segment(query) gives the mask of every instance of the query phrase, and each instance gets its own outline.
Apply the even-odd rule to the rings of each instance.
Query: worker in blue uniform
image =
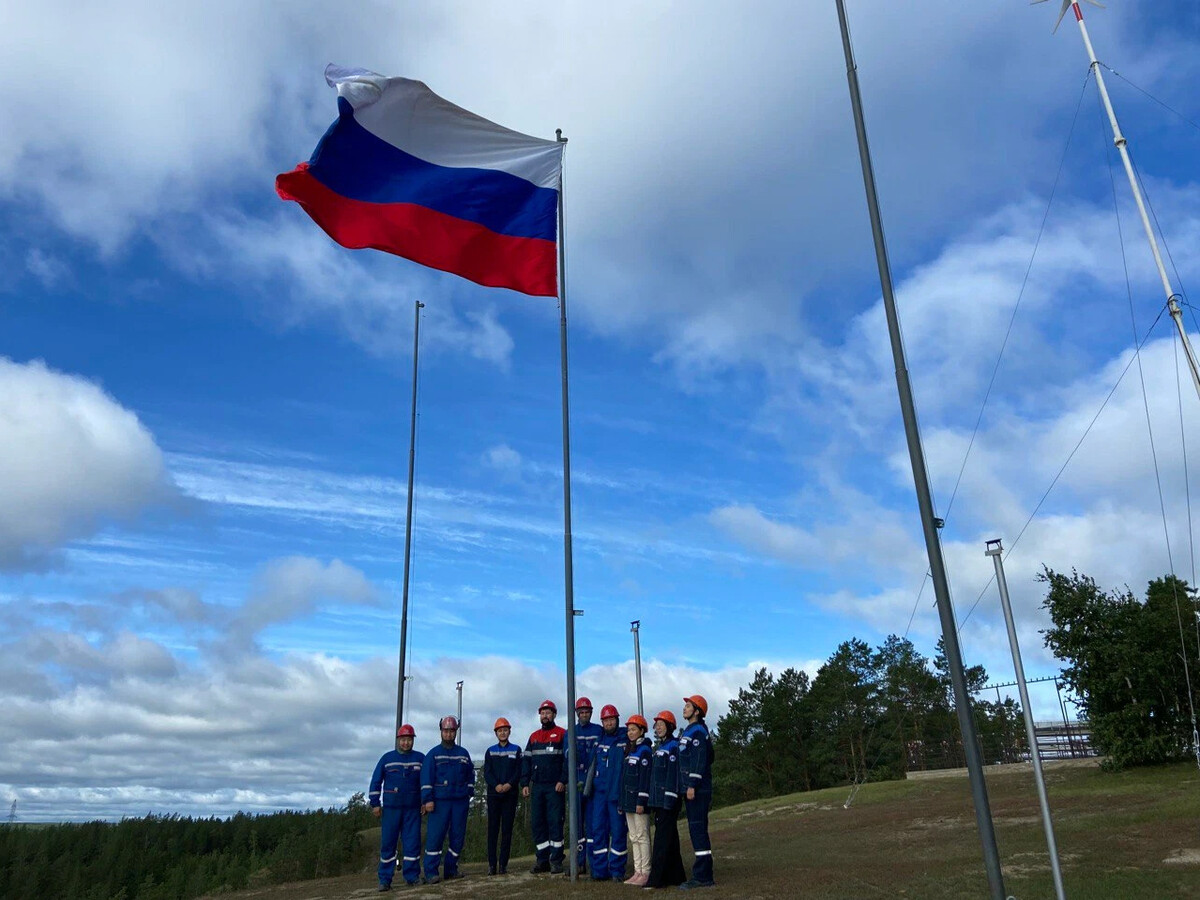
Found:
[[[441,743],[427,753],[422,767],[421,796],[424,811],[428,815],[424,864],[425,880],[432,884],[460,877],[458,863],[465,839],[467,817],[474,784],[474,767],[469,753],[454,742],[460,725],[454,716],[444,716],[439,723]],[[449,840],[440,877],[439,865],[442,861],[442,848],[448,832]]]
[[[589,698],[582,696],[576,701],[575,708],[577,720],[572,736],[576,749],[576,778],[579,802],[577,826],[578,843],[576,848],[577,866],[580,872],[592,864],[590,859],[593,842],[589,834],[590,811],[591,801],[585,790],[587,776],[595,750],[596,745],[604,731],[601,726],[592,722],[593,707]]]
[[[590,851],[589,868],[592,879],[624,881],[627,852],[627,834],[625,818],[619,807],[626,735],[619,729],[619,713],[614,705],[603,706],[600,716],[602,731],[593,751],[587,782],[590,787],[588,831]]]
[[[549,872],[556,875],[562,873],[564,854],[563,833],[565,792],[570,774],[567,752],[567,732],[555,723],[557,708],[548,698],[539,705],[540,728],[531,734],[522,755],[521,783],[523,796],[531,799],[531,830],[536,852],[536,862],[530,871],[534,874]]]
[[[378,869],[379,892],[390,891],[399,852],[403,853],[402,876],[409,885],[417,884],[420,874],[421,820],[421,770],[425,755],[412,749],[416,732],[410,724],[403,724],[396,732],[395,749],[383,754],[376,766],[369,785],[369,802],[373,815],[381,820],[381,845]]]
[[[483,772],[486,785],[488,875],[507,874],[521,772],[521,749],[509,741],[512,726],[506,718],[501,717],[496,720],[493,730],[499,742],[485,752]],[[499,837],[499,853],[497,847]]]
[[[679,786],[678,740],[674,735],[677,720],[672,712],[664,710],[656,715],[654,721],[655,743],[651,760],[649,804],[654,820],[654,834],[651,849],[650,873],[645,887],[658,888],[680,885],[686,881],[681,855],[678,827],[680,809]]]
[[[681,788],[684,792],[689,832],[695,856],[690,879],[681,886],[684,890],[714,886],[713,863],[708,821],[712,798],[712,763],[714,755],[711,737],[704,718],[708,710],[707,700],[701,695],[695,694],[684,699],[683,716],[687,723],[679,739],[679,760]]]

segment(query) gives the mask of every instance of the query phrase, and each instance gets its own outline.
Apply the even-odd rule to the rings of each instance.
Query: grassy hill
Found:
[[[966,777],[947,777],[927,780],[868,784],[858,792],[850,809],[845,809],[846,788],[798,794],[729,807],[714,813],[712,827],[716,874],[722,896],[751,900],[758,898],[917,898],[929,900],[987,897],[987,888]],[[1188,764],[1109,774],[1093,768],[1053,768],[1046,772],[1067,893],[1071,900],[1121,900],[1127,898],[1192,898],[1200,896],[1200,776],[1195,765]],[[988,782],[1007,892],[1021,900],[1054,896],[1032,775],[1025,771],[990,771]],[[569,894],[626,896],[632,889],[610,883],[581,882],[573,886],[562,877],[527,876],[528,859],[509,866],[516,874],[489,879],[479,863],[463,866],[468,878],[450,884],[398,890],[409,897],[435,896],[529,898]],[[374,893],[374,854],[379,832],[365,833],[371,855],[361,875],[246,891],[221,896],[247,900],[350,900]],[[684,822],[685,862],[691,864]]]

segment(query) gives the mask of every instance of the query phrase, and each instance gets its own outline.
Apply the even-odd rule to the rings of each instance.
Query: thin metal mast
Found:
[[[456,683],[457,699],[457,718],[459,726],[457,734],[457,743],[461,745],[462,741],[462,731],[463,689],[464,682],[460,680]]]
[[[635,620],[631,622],[631,630],[634,636],[635,671],[637,695],[637,703],[638,715],[644,717],[643,692],[641,664],[640,649],[640,620]]]
[[[569,414],[567,332],[567,298],[565,272],[565,218],[562,185],[560,177],[558,213],[558,277],[560,316],[561,391],[562,401],[564,502],[564,558],[566,655],[569,781],[568,788],[569,853],[570,857],[569,871],[571,880],[575,881],[578,876],[577,842],[579,838],[577,816],[579,801],[576,774],[577,769],[576,726],[574,712],[576,698],[574,640],[573,564],[571,518]],[[556,129],[556,140],[565,145],[568,139],[562,136],[562,129]]]
[[[416,430],[420,310],[426,305],[416,300],[414,314],[414,338],[410,441],[408,464],[408,484],[402,595],[402,610],[399,654],[396,717],[395,730],[399,729],[403,722],[404,694],[406,678],[406,655],[409,590],[414,484]]]
[[[1053,882],[1057,900],[1065,900],[1065,896],[1058,852],[1037,739],[1035,726],[1009,595],[1002,559],[1002,543],[1000,539],[986,541],[985,555],[992,557],[1013,660],[1016,679],[1022,706],[1024,721],[1049,856]]]
[[[1184,326],[1178,295],[1174,290],[1164,264],[1157,240],[1148,215],[1140,186],[1130,156],[1126,139],[1120,129],[1104,78],[1101,65],[1094,51],[1078,0],[1064,0],[1055,30],[1065,14],[1066,9],[1071,8],[1076,18],[1089,60],[1089,67],[1095,76],[1100,94],[1113,134],[1114,144],[1121,158],[1166,298],[1167,308],[1174,322],[1185,353],[1195,389],[1200,398],[1200,366]],[[1088,0],[1095,5],[1101,5],[1093,0]]]
[[[900,404],[924,535],[943,636],[945,652],[952,684],[990,892],[991,900],[1005,900],[1005,891],[974,720],[972,715],[938,531],[941,521],[935,517],[895,302],[890,268],[879,207],[847,17],[843,0],[836,1],[861,164],[893,357]]]

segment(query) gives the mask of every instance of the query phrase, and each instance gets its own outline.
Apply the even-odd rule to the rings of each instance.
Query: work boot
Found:
[[[391,883],[381,883],[376,891],[381,893],[391,891]]]
[[[540,874],[550,872],[551,870],[550,864],[546,862],[536,862],[530,870],[530,874]]]
[[[506,875],[508,874],[506,866],[501,866],[498,871],[499,875]]]
[[[436,874],[426,879],[426,884],[439,884],[442,880],[441,876]]]
[[[688,890],[706,888],[715,886],[715,882],[702,882],[694,879],[690,879],[679,886],[681,890]]]
[[[551,874],[562,874],[564,870],[562,863],[552,863],[549,870]]]
[[[494,876],[497,874],[497,870],[495,866],[489,866],[487,873],[488,876]]]

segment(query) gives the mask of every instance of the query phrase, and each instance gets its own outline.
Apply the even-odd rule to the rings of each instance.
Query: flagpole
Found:
[[[409,455],[408,460],[408,482],[402,596],[402,609],[400,638],[396,716],[396,731],[402,726],[404,701],[409,588],[414,482],[418,371],[420,310],[426,305],[416,300],[414,315],[414,343]]]
[[[563,193],[560,174],[558,214],[558,277],[560,316],[560,338],[563,447],[565,619],[568,739],[568,807],[569,839],[565,849],[570,855],[569,871],[572,882],[578,878],[577,842],[579,837],[577,820],[578,790],[576,777],[577,763],[574,712],[576,696],[574,646],[573,555],[572,546],[569,417],[566,273],[565,266],[565,225]],[[565,145],[568,139],[562,136],[562,129],[556,129],[556,141]]]
[[[972,714],[938,530],[943,523],[935,515],[895,300],[891,273],[876,189],[857,75],[844,0],[835,0],[840,27],[853,115],[884,306],[893,357],[899,399],[931,574],[940,619],[945,651],[962,739],[991,900],[1005,900],[1005,891],[976,729]]]

